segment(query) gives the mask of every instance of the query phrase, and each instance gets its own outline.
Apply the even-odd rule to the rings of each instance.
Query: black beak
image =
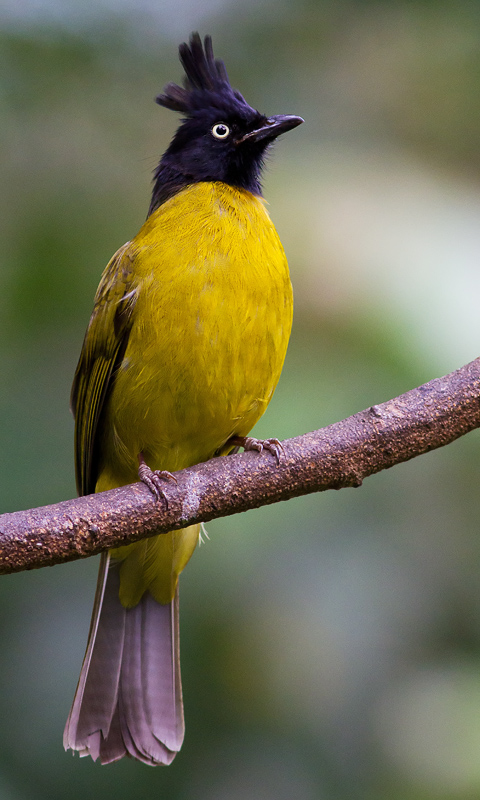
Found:
[[[293,115],[277,115],[266,119],[263,125],[238,139],[235,142],[236,145],[246,142],[257,142],[263,139],[273,140],[279,135],[292,129],[304,122],[303,118]]]

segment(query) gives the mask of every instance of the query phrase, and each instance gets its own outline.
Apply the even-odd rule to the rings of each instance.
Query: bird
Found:
[[[178,49],[184,72],[183,86],[169,82],[155,100],[161,106],[182,114],[181,122],[154,173],[152,195],[147,217],[138,234],[115,253],[102,275],[74,377],[70,402],[75,421],[75,463],[78,494],[83,496],[143,480],[157,502],[165,502],[164,488],[177,471],[242,448],[269,452],[279,460],[282,446],[276,439],[260,440],[247,436],[270,402],[282,369],[292,325],[292,289],[286,257],[262,195],[261,177],[266,155],[277,137],[304,122],[296,115],[266,116],[254,109],[230,83],[224,62],[214,57],[211,37],[194,33]],[[64,748],[107,764],[127,756],[149,765],[169,765],[182,746],[185,728],[179,654],[178,579],[199,541],[199,524],[114,549],[102,555],[87,646],[78,684],[64,732]]]

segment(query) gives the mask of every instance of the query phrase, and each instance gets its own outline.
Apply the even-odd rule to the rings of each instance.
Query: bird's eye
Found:
[[[211,130],[212,135],[216,138],[222,140],[226,139],[230,133],[230,128],[226,124],[222,123],[218,123],[213,126]]]

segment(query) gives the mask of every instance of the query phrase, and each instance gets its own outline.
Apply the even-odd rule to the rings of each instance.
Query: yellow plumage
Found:
[[[104,335],[107,323],[113,331],[115,313],[128,321],[128,342],[104,410],[96,492],[137,481],[139,452],[153,470],[178,470],[225,452],[225,445],[233,435],[246,435],[266,409],[279,378],[287,347],[292,321],[292,292],[285,254],[262,198],[220,182],[203,182],[188,187],[160,206],[147,220],[135,238],[119,250],[104,272],[83,349],[94,349],[96,336]],[[171,602],[178,576],[196,547],[197,531],[189,529],[113,551],[114,556],[122,559],[120,599],[125,606],[135,605],[147,587],[160,603]]]
[[[288,343],[292,319],[292,293],[285,254],[261,196],[260,177],[264,154],[278,136],[302,123],[302,118],[290,115],[264,116],[247,104],[239,92],[231,88],[223,62],[214,57],[211,39],[192,34],[189,44],[180,44],[179,55],[185,70],[184,87],[169,83],[157,101],[185,116],[156,170],[149,216],[136,237],[117,251],[102,276],[72,387],[72,406],[75,416],[75,454],[78,491],[83,495],[129,484],[141,478],[161,502],[161,476],[229,452],[244,439],[268,406],[280,375]],[[185,736],[179,657],[178,577],[192,555],[199,537],[198,525],[111,550],[102,556],[88,643],[78,685],[64,733],[64,745],[105,764],[129,755],[147,764],[170,764]]]

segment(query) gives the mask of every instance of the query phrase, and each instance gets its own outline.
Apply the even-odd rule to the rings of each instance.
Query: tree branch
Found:
[[[51,565],[93,555],[103,550],[149,536],[314,492],[360,486],[364,478],[451,442],[480,425],[480,358],[449,375],[432,381],[392,400],[359,413],[323,429],[283,442],[284,453],[278,466],[271,454],[245,453],[214,459],[176,473],[177,485],[165,483],[168,504],[156,502],[146,487],[139,483],[37,509],[0,515],[0,573],[8,573]]]

